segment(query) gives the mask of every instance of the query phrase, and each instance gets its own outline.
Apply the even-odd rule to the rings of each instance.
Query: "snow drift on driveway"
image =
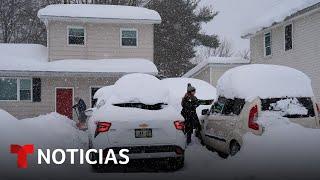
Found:
[[[230,159],[229,163],[233,166],[241,167],[242,173],[246,172],[248,175],[253,174],[270,175],[282,177],[286,176],[289,177],[297,177],[301,176],[308,177],[317,175],[320,163],[320,140],[319,142],[320,134],[320,129],[311,129],[303,127],[295,123],[293,123],[287,118],[282,117],[280,112],[267,112],[262,113],[261,118],[260,116],[259,121],[265,128],[265,133],[261,136],[256,136],[250,133],[246,134],[244,137],[244,143],[240,153],[235,157]]]

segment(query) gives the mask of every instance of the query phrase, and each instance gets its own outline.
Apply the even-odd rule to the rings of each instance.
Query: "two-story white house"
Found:
[[[88,5],[82,4],[70,5],[61,4],[57,5],[50,5],[39,11],[37,16],[45,23],[47,30],[47,47],[33,44],[0,44],[0,107],[18,118],[27,118],[55,111],[71,118],[75,117],[72,107],[75,97],[83,98],[89,108],[94,105],[93,95],[100,87],[112,84],[124,74],[137,72],[157,75],[158,71],[153,62],[154,46],[154,24],[161,24],[161,17],[157,12],[144,8],[138,7],[103,5]]]
[[[311,78],[314,92],[318,101],[320,101],[320,2],[308,3],[308,1],[303,1],[306,3],[298,5],[292,4],[298,7],[289,8],[288,12],[279,12],[280,14],[265,15],[270,18],[270,19],[258,24],[243,35],[243,38],[247,38],[250,39],[251,58],[251,63],[272,64],[289,66],[304,72]]]

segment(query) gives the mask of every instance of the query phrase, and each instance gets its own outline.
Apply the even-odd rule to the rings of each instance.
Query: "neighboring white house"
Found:
[[[93,97],[94,93],[101,87],[112,84],[119,78],[125,74],[139,72],[157,75],[158,71],[153,62],[154,33],[152,25],[161,23],[161,16],[155,11],[138,7],[102,5],[71,4],[61,4],[57,5],[50,5],[39,11],[38,16],[45,24],[47,28],[47,47],[33,44],[0,44],[0,108],[19,118],[33,117],[55,111],[70,118],[75,118],[72,108],[75,97],[81,97],[89,107],[95,104]]]
[[[241,65],[250,64],[250,60],[248,60],[238,57],[208,57],[210,58],[204,60],[201,62],[195,67],[186,73],[183,77],[194,78],[203,80],[207,82],[216,87],[218,79],[228,70],[230,69]]]
[[[250,29],[242,37],[250,39],[251,59],[252,63],[272,64],[288,66],[299,70],[308,75],[311,79],[314,92],[318,101],[320,101],[320,2],[312,1],[302,1],[305,3],[297,4],[292,4],[284,9],[280,9],[278,13],[266,14],[266,19]]]

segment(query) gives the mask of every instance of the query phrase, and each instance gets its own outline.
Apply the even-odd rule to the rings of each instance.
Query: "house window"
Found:
[[[285,26],[285,51],[291,50],[293,46],[293,28],[292,24]]]
[[[20,100],[31,100],[31,94],[32,84],[31,79],[20,79]]]
[[[121,46],[130,47],[136,47],[137,45],[138,34],[137,30],[131,29],[122,29],[121,32]]]
[[[271,45],[271,33],[269,32],[270,33],[265,33],[264,38],[264,46],[265,56],[270,56],[272,54]]]
[[[71,45],[85,45],[85,29],[82,27],[69,27],[68,30],[68,44]]]
[[[16,101],[20,100],[22,101],[27,100],[31,100],[32,88],[32,80],[30,79],[9,78],[8,78],[1,78],[0,81],[0,100],[5,101]]]
[[[17,87],[18,89],[17,83],[17,79],[9,78],[1,78],[0,81],[0,100],[18,100],[18,96]]]

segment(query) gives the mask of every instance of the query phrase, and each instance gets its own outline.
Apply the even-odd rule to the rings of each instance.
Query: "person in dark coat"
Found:
[[[85,103],[82,98],[76,97],[75,100],[78,103],[76,104],[72,107],[72,108],[76,110],[77,112],[79,123],[77,126],[81,129],[86,129],[86,123],[87,117],[85,113],[85,112],[87,108],[86,104]]]
[[[200,130],[200,125],[198,117],[196,112],[196,108],[200,105],[198,100],[196,96],[195,97],[196,90],[197,89],[190,84],[188,84],[187,88],[187,92],[183,98],[181,103],[182,107],[181,115],[184,117],[185,121],[185,132],[187,135],[187,144],[190,144],[191,142],[191,136],[193,132],[193,128],[194,129]]]

